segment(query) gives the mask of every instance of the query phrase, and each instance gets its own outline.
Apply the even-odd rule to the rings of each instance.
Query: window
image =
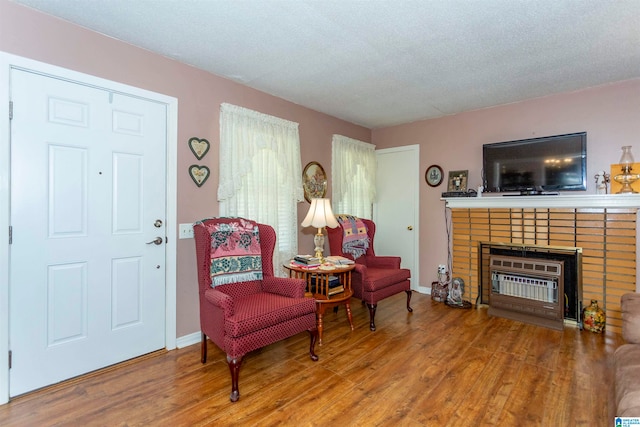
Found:
[[[285,274],[281,266],[287,261],[297,254],[297,203],[304,200],[301,179],[301,163],[298,124],[285,120],[240,107],[222,103],[220,119],[221,134],[220,141],[220,182],[218,192],[218,199],[221,204],[221,214],[229,216],[239,216],[272,226],[276,230],[277,240],[274,256],[275,274],[281,276]]]
[[[372,219],[372,206],[376,198],[376,191],[375,184],[377,163],[375,153],[375,145],[338,135],[334,135],[332,143],[332,199],[333,209],[336,214],[348,214],[363,218]]]

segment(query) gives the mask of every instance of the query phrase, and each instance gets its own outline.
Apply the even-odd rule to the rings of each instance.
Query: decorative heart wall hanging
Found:
[[[189,168],[189,174],[197,186],[200,187],[205,183],[208,178],[210,174],[210,170],[207,166],[191,165]]]
[[[210,148],[210,144],[208,140],[204,139],[200,139],[195,137],[189,139],[188,143],[189,147],[197,159],[200,160],[206,155]]]

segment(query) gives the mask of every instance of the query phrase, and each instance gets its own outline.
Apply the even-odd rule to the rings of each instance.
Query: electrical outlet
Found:
[[[446,265],[442,264],[439,264],[438,267],[438,274],[445,274],[447,269],[446,270]]]
[[[179,239],[184,239],[193,238],[194,236],[193,228],[193,224],[189,223],[187,224],[179,224]]]

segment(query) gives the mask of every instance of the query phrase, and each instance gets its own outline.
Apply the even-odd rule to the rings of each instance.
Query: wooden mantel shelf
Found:
[[[523,196],[497,196],[484,194],[482,197],[464,197],[442,198],[445,202],[447,207],[452,208],[640,208],[640,194],[615,194],[597,195],[593,194],[585,195],[567,195],[563,194],[557,195]]]

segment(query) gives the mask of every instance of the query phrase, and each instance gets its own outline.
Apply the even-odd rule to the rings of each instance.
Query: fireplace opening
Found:
[[[480,281],[479,302],[490,306],[490,314],[508,317],[557,329],[562,327],[565,321],[572,322],[579,325],[582,308],[581,248],[571,247],[558,247],[504,243],[484,242],[479,244],[478,259]],[[492,258],[503,261],[491,261]]]

